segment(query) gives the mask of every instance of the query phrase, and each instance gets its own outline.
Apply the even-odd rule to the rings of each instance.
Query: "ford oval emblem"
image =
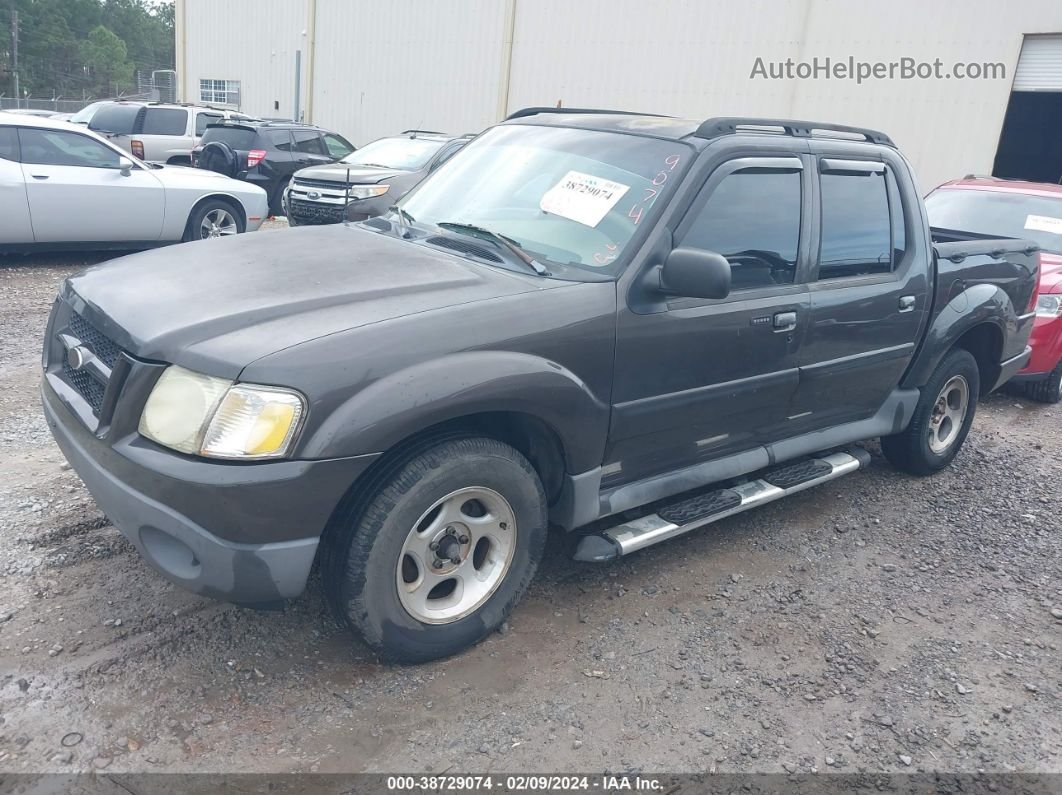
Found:
[[[88,362],[92,356],[91,352],[88,348],[81,346],[77,346],[67,351],[67,364],[75,371],[81,370]]]
[[[317,191],[308,191],[306,195],[308,199],[312,200],[316,200],[320,198],[321,194]]]

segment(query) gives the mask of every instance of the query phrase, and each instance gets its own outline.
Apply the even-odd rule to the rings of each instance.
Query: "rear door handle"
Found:
[[[781,332],[793,330],[797,324],[797,314],[794,310],[787,312],[783,312],[775,313],[773,317],[773,326],[775,331]]]
[[[45,180],[49,179],[49,175],[39,175],[33,174],[35,175],[31,175],[34,179],[39,180]]]
[[[916,297],[912,295],[908,295],[904,296],[901,296],[898,303],[899,307],[899,312],[903,313],[913,311],[916,304]]]

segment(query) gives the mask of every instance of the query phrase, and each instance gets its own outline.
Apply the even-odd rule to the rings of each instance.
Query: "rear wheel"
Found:
[[[203,203],[195,208],[189,216],[183,242],[232,236],[244,232],[244,226],[240,216],[230,204],[221,200],[212,200]]]
[[[546,500],[540,480],[526,458],[511,447],[493,439],[472,437],[437,441],[392,464],[362,504],[363,508],[342,519],[327,537],[323,569],[326,591],[339,614],[383,659],[411,663],[449,656],[471,646],[502,624],[528,586],[544,549],[547,530]]]
[[[1053,404],[1062,400],[1062,362],[1061,360],[1045,379],[1026,385],[1026,394],[1035,401]]]
[[[966,439],[973,420],[979,395],[979,371],[974,357],[968,351],[956,349],[944,357],[923,389],[910,424],[902,433],[880,439],[882,450],[887,459],[899,469],[917,475],[928,475],[936,472],[950,464]]]

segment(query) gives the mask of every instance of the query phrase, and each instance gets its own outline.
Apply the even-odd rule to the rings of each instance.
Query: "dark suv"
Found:
[[[440,133],[406,129],[401,135],[377,139],[336,163],[320,166],[312,166],[298,171],[284,194],[284,213],[291,225],[336,223],[343,220],[360,221],[383,214],[399,199],[464,146],[473,136],[454,137]]]
[[[256,184],[265,189],[269,197],[271,215],[283,214],[282,195],[293,174],[302,168],[330,164],[353,153],[356,147],[340,135],[317,127],[285,121],[243,121],[208,125],[198,146],[192,150],[192,165]]]

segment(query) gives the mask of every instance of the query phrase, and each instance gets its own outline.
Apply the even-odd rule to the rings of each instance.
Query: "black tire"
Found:
[[[285,216],[285,211],[283,205],[283,195],[291,180],[290,176],[289,178],[279,180],[272,193],[269,199],[269,211],[272,216]]]
[[[966,350],[956,349],[948,353],[942,360],[922,390],[910,424],[904,432],[881,439],[882,451],[889,462],[902,471],[919,476],[931,475],[949,465],[961,448],[970,430],[979,398],[980,378],[976,359]],[[966,408],[957,433],[948,443],[945,449],[936,451],[931,448],[930,439],[933,420],[943,388],[955,378],[965,379],[967,394]]]
[[[489,438],[461,437],[431,441],[391,463],[346,516],[338,516],[323,541],[322,575],[327,596],[341,619],[360,633],[368,645],[384,660],[403,663],[418,663],[453,655],[477,643],[504,622],[532,579],[545,546],[547,534],[546,496],[537,474],[525,457],[508,445]],[[511,550],[496,585],[470,612],[443,623],[423,622],[404,606],[398,578],[406,578],[407,546],[414,538],[414,528],[437,525],[425,516],[436,503],[465,488],[485,489],[503,497],[513,516]],[[474,556],[470,550],[465,560],[471,565]]]
[[[212,199],[197,205],[192,211],[189,216],[182,241],[187,242],[204,239],[208,237],[203,235],[202,228],[204,221],[211,213],[224,212],[231,218],[235,225],[236,234],[242,234],[245,230],[246,226],[241,213],[229,202],[219,199]]]
[[[1050,404],[1058,403],[1062,398],[1062,362],[1061,360],[1046,378],[1026,385],[1025,392],[1030,398],[1039,402]]]

